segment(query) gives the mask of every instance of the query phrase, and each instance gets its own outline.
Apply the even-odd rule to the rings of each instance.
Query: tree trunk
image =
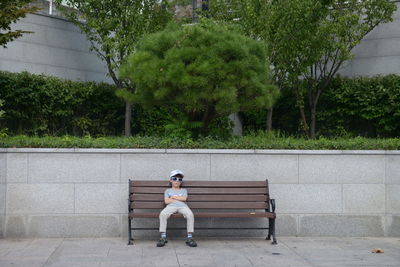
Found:
[[[268,107],[267,118],[267,126],[266,124],[267,128],[266,126],[267,133],[268,132],[272,131],[272,119],[273,111],[273,107],[269,108]]]
[[[304,107],[303,106],[299,106],[300,113],[301,117],[301,124],[302,124],[301,126],[308,137],[310,137],[309,127],[308,126],[304,110]]]
[[[315,139],[316,135],[316,106],[313,102],[310,112],[311,112],[310,119],[310,137],[311,139]]]
[[[319,98],[322,92],[322,90],[321,89],[317,89],[314,93],[312,92],[311,91],[309,99],[310,103],[309,102],[310,110],[310,138],[315,139],[316,135],[316,120],[317,106]]]
[[[132,107],[132,103],[131,103],[127,101],[126,102],[125,120],[125,136],[131,136],[131,125]]]

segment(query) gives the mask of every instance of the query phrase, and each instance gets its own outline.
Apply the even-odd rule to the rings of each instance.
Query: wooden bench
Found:
[[[264,181],[189,181],[183,181],[182,188],[187,188],[188,194],[187,205],[191,208],[196,218],[269,218],[268,227],[252,228],[201,228],[195,227],[195,230],[204,229],[269,229],[266,239],[270,240],[272,235],[273,240],[272,244],[277,244],[275,233],[275,200],[269,198],[268,180]],[[129,180],[128,218],[129,236],[129,246],[134,239],[132,231],[137,230],[154,230],[159,228],[132,228],[132,220],[139,218],[158,218],[161,210],[165,207],[164,198],[164,191],[168,188],[170,188],[169,181]],[[211,210],[210,212],[199,211],[198,209],[204,209]],[[170,217],[178,217],[183,215],[178,214],[174,214]],[[183,229],[181,228],[168,228],[171,229]]]

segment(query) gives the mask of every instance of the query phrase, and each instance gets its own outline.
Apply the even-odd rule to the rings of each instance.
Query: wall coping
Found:
[[[162,153],[169,154],[257,154],[274,155],[278,154],[283,155],[400,155],[400,150],[283,150],[271,150],[249,149],[117,149],[85,148],[0,148],[0,153],[88,153],[121,154],[158,154]]]

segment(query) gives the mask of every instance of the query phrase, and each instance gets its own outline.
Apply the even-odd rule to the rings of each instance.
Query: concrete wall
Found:
[[[393,74],[400,74],[400,1],[391,1],[393,2],[397,2],[397,10],[393,17],[393,22],[382,24],[377,27],[365,37],[363,41],[353,50],[355,57],[352,61],[345,63],[340,73],[347,76],[367,76]]]
[[[63,19],[42,14],[28,14],[26,18],[22,19],[16,24],[13,25],[13,29],[21,29],[34,32],[30,34],[25,34],[20,38],[7,44],[7,48],[0,47],[0,70],[15,72],[27,71],[31,73],[42,74],[59,77],[72,80],[87,81],[103,81],[112,83],[112,80],[106,76],[107,70],[105,63],[99,59],[95,53],[89,50],[90,44],[85,35],[80,32],[80,30],[71,23]]]
[[[288,235],[309,236],[400,236],[400,155],[400,151],[303,151],[281,150],[191,150],[99,149],[0,149],[0,235],[4,237],[108,237],[127,236],[127,179],[167,179],[170,169],[179,168],[185,171],[187,179],[196,180],[259,180],[270,179],[270,195],[276,199],[278,216],[277,223],[278,236]],[[268,222],[264,219],[203,219],[196,221],[196,226],[212,225],[219,226],[264,226]],[[196,235],[222,235],[265,236],[266,231],[209,231],[199,230]],[[135,225],[148,227],[158,225],[158,219],[138,219]],[[158,235],[157,231],[139,231],[135,236],[154,237]],[[184,219],[176,219],[171,224],[184,226]],[[170,235],[184,234],[178,231]]]
[[[107,71],[104,63],[98,58],[94,52],[89,51],[90,44],[86,39],[85,35],[81,34],[79,29],[69,22],[60,18],[42,14],[47,12],[47,1],[35,1],[44,6],[41,14],[31,14],[14,25],[12,29],[20,29],[29,30],[36,33],[25,35],[21,38],[9,43],[7,49],[0,47],[0,70],[15,72],[27,71],[33,73],[50,75],[73,80],[90,81],[104,81],[112,83],[110,78],[106,77]],[[347,76],[390,74],[400,74],[400,3],[397,3],[398,9],[394,16],[394,22],[380,25],[366,37],[364,41],[354,49],[355,57],[352,61],[345,63],[340,73]]]

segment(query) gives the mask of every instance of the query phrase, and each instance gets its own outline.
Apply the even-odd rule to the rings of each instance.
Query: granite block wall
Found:
[[[127,207],[128,179],[168,179],[169,171],[176,168],[183,169],[188,180],[269,180],[271,197],[277,200],[277,233],[281,236],[400,236],[400,198],[398,193],[400,189],[400,151],[312,151],[290,150],[222,150],[126,149],[0,149],[0,237],[110,237],[127,236]],[[198,219],[195,226],[268,226],[268,219]],[[212,236],[265,236],[267,231],[255,230],[237,231],[221,230],[200,230],[195,235]],[[158,226],[158,219],[139,219],[133,223],[139,227]],[[144,238],[155,237],[159,234],[155,231],[138,231],[134,236]],[[186,226],[183,218],[169,221],[172,226]],[[183,231],[173,231],[171,235],[181,235]]]

